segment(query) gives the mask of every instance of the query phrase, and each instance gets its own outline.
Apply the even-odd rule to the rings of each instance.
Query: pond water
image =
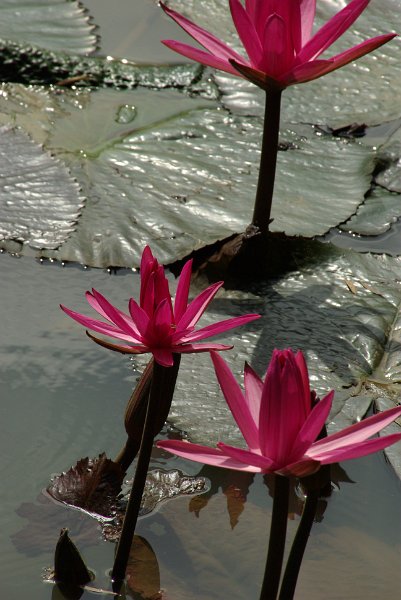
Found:
[[[59,302],[83,312],[87,309],[83,291],[94,286],[120,306],[139,292],[139,274],[128,270],[112,272],[38,261],[30,257],[20,258],[3,253],[0,257],[2,344],[0,351],[1,413],[0,459],[3,485],[0,519],[1,593],[8,600],[41,600],[62,598],[55,586],[42,580],[42,570],[52,565],[54,549],[60,529],[66,526],[96,578],[92,586],[110,590],[108,574],[113,562],[114,544],[103,540],[100,525],[89,516],[56,504],[43,494],[52,474],[66,470],[83,456],[94,457],[104,451],[113,459],[125,441],[123,418],[125,406],[139,373],[134,362],[97,347],[86,338],[83,331],[59,310]],[[157,510],[139,520],[137,533],[149,542],[157,559],[164,600],[252,600],[258,598],[266,554],[272,502],[267,481],[261,476],[249,477],[215,468],[207,468],[175,458],[155,448],[151,468],[179,469],[189,474],[206,476],[210,489],[203,496],[177,498],[161,504]],[[318,521],[314,524],[302,568],[296,595],[298,600],[378,600],[392,600],[400,596],[399,558],[401,549],[401,522],[399,515],[401,484],[382,454],[346,463],[332,473],[335,483],[331,497],[321,504]],[[143,62],[178,62],[171,52],[158,43],[161,37],[185,38],[153,2],[117,2],[111,10],[109,0],[88,0],[85,4],[101,28],[102,42],[99,52]],[[289,545],[299,522],[300,499],[294,492],[289,523]],[[160,582],[147,578],[145,594],[127,590],[127,598],[154,598]],[[196,357],[183,357],[183,371],[196,369]],[[85,590],[81,598],[111,597]],[[154,560],[143,577],[154,569]],[[128,20],[129,10],[136,16]],[[359,247],[363,250],[383,248]]]
[[[117,303],[138,292],[138,275],[130,271],[120,271],[116,274],[90,269],[38,262],[28,257],[20,259],[4,254],[0,256],[0,273],[2,284],[3,340],[0,364],[0,377],[2,394],[1,457],[3,488],[0,512],[1,537],[2,592],[6,598],[38,600],[58,597],[54,588],[40,579],[43,568],[52,565],[54,548],[60,528],[67,527],[90,567],[96,574],[95,586],[108,588],[107,570],[112,566],[113,544],[102,539],[100,526],[88,516],[48,501],[42,493],[52,474],[66,470],[81,457],[96,456],[104,450],[112,459],[126,440],[122,422],[125,405],[137,376],[131,361],[97,347],[57,308],[60,301],[79,310],[85,310],[84,290],[94,286]],[[152,547],[159,564],[161,587],[166,590],[165,599],[208,600],[257,598],[266,553],[271,506],[269,493],[262,476],[246,477],[220,469],[202,467],[154,450],[152,468],[180,469],[191,475],[201,474],[208,478],[211,488],[202,499],[181,498],[170,500],[139,521],[137,533],[145,538]],[[357,599],[398,598],[401,588],[398,569],[401,542],[401,523],[398,517],[401,494],[400,482],[382,455],[344,463],[345,472],[334,472],[333,479],[339,482],[313,530],[303,565],[296,597],[311,600],[348,598]],[[289,530],[289,542],[299,521],[299,500],[293,504]],[[184,357],[182,371],[191,368],[194,358]],[[86,591],[82,598],[92,598],[94,593]],[[233,529],[230,518],[238,521]]]

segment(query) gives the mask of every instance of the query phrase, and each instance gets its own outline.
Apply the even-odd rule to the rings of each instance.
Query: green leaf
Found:
[[[49,50],[57,50],[69,53],[87,54],[95,50],[96,44],[96,36],[88,15],[80,3],[74,0],[20,0],[2,0],[0,8],[0,40],[5,40],[45,48]]]

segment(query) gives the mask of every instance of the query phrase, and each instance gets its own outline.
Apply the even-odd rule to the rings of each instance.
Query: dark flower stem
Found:
[[[161,404],[165,401],[167,390],[172,394],[174,390],[172,380],[176,381],[180,362],[180,355],[175,354],[173,367],[164,367],[155,362],[153,369],[153,374],[141,444],[134,480],[128,502],[122,530],[118,544],[111,576],[113,581],[113,589],[118,592],[124,579],[130,551],[138,517],[152,450],[154,438],[154,424],[157,419]]]
[[[263,583],[260,596],[260,600],[276,600],[280,581],[284,553],[288,516],[289,494],[289,479],[280,475],[275,475],[275,483],[273,505],[268,553],[266,563]]]
[[[303,557],[317,510],[319,497],[330,495],[331,485],[331,470],[330,465],[323,465],[316,473],[302,478],[301,483],[306,493],[306,500],[304,505],[301,519],[291,548],[283,578],[279,596],[279,600],[292,600],[294,595],[301,565]],[[327,435],[327,429],[325,424],[317,437],[318,440],[324,439]],[[313,393],[311,398],[312,406],[316,406],[318,399]]]
[[[279,596],[279,600],[292,600],[295,592],[298,577],[304,553],[310,534],[317,508],[319,495],[319,490],[309,490],[303,509],[301,520],[298,527],[289,556],[284,574]]]
[[[266,98],[264,124],[259,173],[252,224],[257,227],[262,235],[266,235],[268,231],[271,220],[271,212],[276,169],[279,135],[281,99],[282,90],[270,89],[266,93]]]

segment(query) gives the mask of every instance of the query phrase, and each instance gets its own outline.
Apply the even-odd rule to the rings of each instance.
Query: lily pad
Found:
[[[52,50],[57,50],[69,53],[86,54],[96,50],[96,36],[94,32],[94,25],[90,23],[90,17],[80,3],[75,0],[23,0],[2,0],[0,8],[0,39],[14,42],[23,43]]]
[[[11,127],[3,126],[0,130],[0,196],[2,200],[0,206],[0,240],[14,240],[25,243],[34,248],[55,248],[64,242],[71,232],[82,208],[82,199],[79,192],[79,186],[64,165],[35,143],[22,130]]]
[[[399,193],[392,193],[387,190],[376,186],[359,207],[357,213],[342,225],[339,227],[344,231],[366,236],[378,235],[387,231],[391,226],[401,215],[401,197]]]
[[[138,266],[143,244],[150,243],[162,262],[170,263],[196,249],[243,230],[251,219],[258,169],[261,123],[259,118],[233,117],[210,101],[171,90],[136,90],[128,92],[107,90],[55,93],[16,85],[16,94],[10,93],[14,86],[5,86],[5,98],[0,98],[0,123],[10,119],[27,130],[31,136],[64,161],[81,185],[87,200],[76,231],[56,252],[45,254],[62,260],[75,261],[94,266]],[[272,229],[289,235],[316,236],[349,219],[356,211],[370,185],[374,164],[374,150],[357,142],[322,135],[307,125],[282,132],[285,151],[280,152]]]

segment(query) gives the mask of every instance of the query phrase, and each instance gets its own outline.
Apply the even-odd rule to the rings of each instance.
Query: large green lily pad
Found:
[[[251,219],[258,169],[261,122],[258,118],[233,117],[210,101],[172,90],[147,90],[119,91],[105,90],[56,93],[40,88],[7,85],[0,99],[0,122],[12,122],[22,128],[65,163],[82,187],[86,203],[76,231],[52,256],[63,260],[76,261],[95,266],[138,266],[143,245],[150,242],[163,263],[169,263],[188,254],[193,250],[244,229]],[[273,230],[308,237],[322,234],[332,227],[348,220],[356,211],[370,185],[374,164],[374,151],[366,145],[322,135],[307,125],[283,131],[284,150],[279,153],[278,173],[273,212]]]

